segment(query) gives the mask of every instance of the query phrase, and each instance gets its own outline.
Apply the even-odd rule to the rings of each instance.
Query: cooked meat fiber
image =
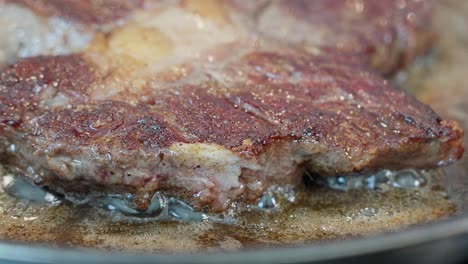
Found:
[[[0,0],[0,65],[15,62],[18,58],[45,55],[67,54],[84,49],[90,42],[97,32],[106,32],[110,30],[123,20],[130,12],[142,6],[142,0],[42,0]]]
[[[312,45],[331,46],[350,53],[360,54],[366,58],[369,65],[385,73],[391,73],[412,61],[416,57],[427,50],[434,41],[434,34],[431,23],[433,0],[312,0],[281,0],[259,2],[257,6],[257,25],[259,31],[273,37],[293,42]],[[256,10],[255,7],[250,6],[249,10]]]
[[[195,0],[172,1],[140,0],[125,1],[121,0],[102,1],[82,0],[0,0],[0,33],[3,37],[0,41],[0,63],[12,63],[19,57],[27,57],[37,55],[66,54],[84,49],[95,36],[97,32],[107,32],[118,26],[126,23],[134,17],[140,17],[142,12],[146,12],[149,20],[156,16],[166,20],[174,27],[177,23],[177,13],[172,13],[172,17],[164,15],[166,9],[188,8],[194,11],[193,17],[208,15],[216,19],[242,27],[251,34],[258,34],[312,47],[322,46],[340,50],[347,53],[360,55],[365,63],[384,73],[391,73],[406,65],[430,47],[434,39],[431,25],[432,11],[432,0],[404,0],[400,1],[388,0],[379,1],[369,0],[285,0],[281,1]],[[234,17],[238,19],[228,19]]]
[[[305,169],[324,176],[366,173],[382,169],[430,168],[451,164],[463,155],[462,132],[455,123],[441,119],[432,110],[404,92],[390,87],[386,81],[359,66],[359,61],[317,47],[312,50],[259,40],[252,41],[242,28],[217,15],[218,11],[192,15],[193,9],[171,5],[156,16],[149,10],[142,12],[121,28],[97,37],[85,52],[66,56],[49,56],[24,59],[0,72],[0,161],[37,184],[59,192],[129,192],[137,194],[139,207],[144,208],[148,201],[143,199],[158,191],[182,198],[198,208],[208,206],[212,212],[224,211],[233,201],[241,197],[248,202],[256,199],[271,185],[300,184]]]
[[[455,123],[440,119],[432,110],[404,92],[391,88],[383,79],[355,66],[347,66],[323,56],[313,56],[300,51],[226,46],[218,49],[205,59],[188,60],[166,68],[150,65],[142,70],[142,62],[123,56],[119,58],[122,68],[108,67],[117,55],[111,49],[97,59],[91,52],[77,55],[25,59],[4,70],[0,77],[0,136],[2,162],[16,168],[34,182],[60,192],[67,191],[88,192],[94,190],[109,192],[129,191],[139,194],[152,193],[158,190],[180,197],[199,207],[207,205],[214,211],[222,211],[233,201],[242,196],[248,201],[256,198],[270,185],[299,184],[304,168],[324,176],[350,174],[382,169],[431,168],[452,163],[462,156],[462,132]]]

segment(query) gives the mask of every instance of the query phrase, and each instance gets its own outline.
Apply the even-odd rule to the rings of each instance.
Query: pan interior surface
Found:
[[[65,258],[71,263],[82,261],[123,263],[135,258],[142,262],[168,261],[175,262],[233,262],[248,259],[256,263],[273,259],[279,262],[323,261],[368,254],[435,242],[462,235],[468,235],[468,156],[460,162],[444,170],[432,172],[423,186],[416,188],[393,188],[387,191],[377,191],[366,189],[344,191],[319,188],[303,190],[295,194],[296,200],[292,205],[278,198],[280,211],[261,211],[254,208],[236,215],[237,223],[228,225],[211,222],[183,223],[166,222],[130,223],[116,222],[107,214],[97,210],[63,204],[59,206],[41,206],[13,199],[4,193],[0,194],[0,240],[0,260],[25,261],[36,259],[39,264]],[[395,82],[411,91],[421,100],[446,117],[456,119],[467,132],[468,130],[468,89],[466,85],[466,72],[468,68],[468,3],[460,0],[445,0],[438,3],[436,22],[440,35],[438,45],[433,52],[397,76]],[[193,256],[171,256],[175,253],[201,253],[205,254]],[[95,249],[119,251],[118,255],[106,253]],[[50,245],[69,248],[64,250],[51,249]],[[135,252],[140,254],[137,258]]]

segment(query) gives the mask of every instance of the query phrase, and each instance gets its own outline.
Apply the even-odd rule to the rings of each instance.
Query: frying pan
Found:
[[[0,263],[339,263],[370,262],[397,263],[401,261],[417,261],[421,263],[463,263],[468,260],[468,215],[461,215],[451,219],[434,224],[419,227],[403,232],[378,236],[373,238],[352,240],[341,242],[325,243],[313,246],[252,250],[234,253],[195,255],[136,255],[111,252],[102,252],[90,250],[54,249],[27,245],[0,243]]]
[[[466,156],[463,161],[446,170],[445,186],[451,199],[458,207],[458,212],[449,218],[427,224],[410,227],[400,231],[373,236],[334,241],[326,241],[309,245],[290,245],[278,247],[247,249],[242,251],[226,253],[209,253],[172,255],[164,254],[142,254],[70,248],[52,248],[46,245],[36,245],[4,242],[0,242],[0,263],[343,263],[366,262],[394,263],[401,261],[427,263],[466,263],[468,259],[468,159]],[[402,85],[416,93],[419,98],[433,107],[439,112],[458,120],[464,129],[468,130],[468,87],[463,87],[468,69],[468,2],[461,0],[444,0],[440,6],[436,23],[441,33],[439,47],[434,57],[437,62],[427,66],[424,62],[415,64],[406,74],[408,75]],[[421,73],[429,77],[422,81]]]

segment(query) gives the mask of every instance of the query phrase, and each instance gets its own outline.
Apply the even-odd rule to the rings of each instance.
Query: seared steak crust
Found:
[[[196,206],[209,205],[212,211],[221,211],[240,196],[255,199],[271,184],[298,184],[304,168],[324,176],[350,174],[381,169],[430,168],[452,163],[463,155],[462,132],[455,123],[441,119],[431,109],[404,92],[391,87],[381,78],[355,65],[348,66],[328,55],[312,55],[297,49],[237,49],[235,54],[175,65],[168,70],[141,74],[138,67],[120,72],[97,63],[89,54],[25,59],[3,70],[0,75],[0,141],[3,161],[17,168],[33,181],[58,191],[125,190],[142,194],[163,190],[183,197]],[[119,81],[109,83],[109,78]]]

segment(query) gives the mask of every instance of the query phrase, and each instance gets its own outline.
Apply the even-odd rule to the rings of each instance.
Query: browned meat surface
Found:
[[[92,190],[117,191],[125,190],[142,194],[162,190],[185,199],[197,206],[209,205],[212,211],[221,211],[238,198],[255,199],[269,186],[276,184],[299,184],[304,168],[325,176],[371,171],[380,169],[429,168],[450,164],[460,158],[463,152],[461,131],[454,122],[442,120],[432,110],[404,92],[391,87],[382,79],[354,65],[349,66],[326,55],[312,55],[290,48],[251,47],[239,44],[230,44],[203,51],[208,55],[175,62],[169,66],[171,59],[161,59],[161,51],[149,50],[145,57],[137,54],[145,49],[137,45],[138,50],[107,49],[98,53],[94,49],[78,56],[40,57],[23,60],[3,70],[0,76],[0,138],[2,162],[14,167],[38,184],[57,190],[88,191]],[[111,43],[123,36],[117,35],[110,38]],[[152,36],[161,42],[161,37]]]
[[[248,10],[256,10],[258,30],[270,36],[283,40],[315,46],[316,45],[331,46],[347,52],[359,54],[367,58],[368,63],[373,67],[384,73],[390,73],[407,64],[430,47],[434,39],[432,28],[432,0],[312,0],[280,0],[278,1],[260,1],[256,7],[248,6]]]

